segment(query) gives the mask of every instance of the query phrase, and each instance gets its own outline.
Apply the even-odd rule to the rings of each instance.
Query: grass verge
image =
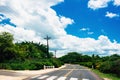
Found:
[[[106,74],[94,69],[91,70],[98,75],[100,76],[98,77],[104,78],[108,78],[110,80],[120,80],[120,78],[119,78],[112,74]]]

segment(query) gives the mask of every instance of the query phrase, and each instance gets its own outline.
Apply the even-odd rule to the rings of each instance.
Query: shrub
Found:
[[[110,61],[106,61],[102,63],[98,69],[102,72],[107,73],[111,73],[112,65],[114,63]]]
[[[16,70],[25,70],[25,68],[27,64],[25,65],[22,64],[24,63],[12,63],[10,64],[11,68],[11,69]]]
[[[0,69],[11,69],[11,67],[9,63],[0,63]]]
[[[44,65],[49,66],[53,66],[54,65],[56,67],[60,67],[62,65],[61,61],[60,61],[57,59],[43,59],[39,60],[32,60],[18,61],[12,61],[12,60],[7,63],[0,63],[0,69],[6,69],[19,70],[36,70],[43,69]]]
[[[92,68],[92,62],[82,62],[79,64],[87,67]]]
[[[63,63],[59,60],[57,59],[50,59],[50,61],[55,67],[56,68],[60,67]]]
[[[120,76],[120,59],[113,61],[106,61],[102,63],[98,69],[102,72],[106,73],[110,73],[115,74],[118,76]]]
[[[120,77],[120,59],[119,59],[115,61],[114,60],[112,67],[111,72],[115,74]]]

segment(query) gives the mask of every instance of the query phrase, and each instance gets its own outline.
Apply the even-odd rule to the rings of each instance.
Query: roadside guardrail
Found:
[[[52,69],[56,67],[54,66],[48,66],[44,65],[44,69]]]

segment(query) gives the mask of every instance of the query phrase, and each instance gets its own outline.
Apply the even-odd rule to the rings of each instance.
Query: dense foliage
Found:
[[[102,62],[101,63],[99,67],[97,69],[101,71],[102,72],[106,73],[110,73],[115,74],[120,77],[120,56],[116,54],[112,55],[106,58],[107,59]],[[102,58],[103,59],[106,57]]]
[[[65,63],[73,63],[71,64],[83,62],[88,62],[92,60],[90,56],[86,55],[83,55],[76,52],[71,52],[66,55],[59,58],[59,59]]]
[[[16,53],[15,46],[12,42],[13,40],[13,36],[10,34],[6,32],[4,32],[0,34],[0,62],[5,62],[6,60],[10,60],[12,57],[12,59],[16,58]]]
[[[22,70],[29,69],[42,69],[44,65],[52,66],[54,65],[55,67],[59,67],[63,64],[60,60],[53,58],[53,56],[51,52],[50,54],[50,58],[47,58],[47,49],[46,45],[38,43],[29,42],[13,43],[14,38],[12,37],[14,36],[7,32],[3,32],[1,33],[0,34],[0,68],[3,69],[13,69],[17,70],[17,69],[21,70],[22,68]]]

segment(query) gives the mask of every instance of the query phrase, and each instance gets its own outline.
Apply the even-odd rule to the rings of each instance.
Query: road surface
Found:
[[[74,65],[68,64],[70,65],[66,65],[66,67],[59,70],[55,71],[45,74],[33,76],[26,79],[24,80],[102,80],[104,79],[100,79],[97,75],[93,73],[88,69],[79,65]]]

